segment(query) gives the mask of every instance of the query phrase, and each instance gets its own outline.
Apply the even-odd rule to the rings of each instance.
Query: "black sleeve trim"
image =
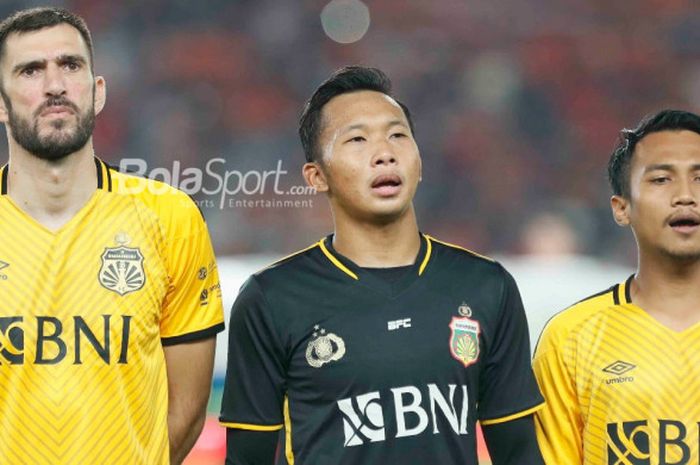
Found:
[[[616,284],[613,289],[613,296],[615,306],[620,304],[619,291],[619,284]]]
[[[204,339],[215,336],[215,335],[224,330],[225,326],[223,322],[212,327],[178,336],[161,338],[161,344],[164,346],[169,346]]]

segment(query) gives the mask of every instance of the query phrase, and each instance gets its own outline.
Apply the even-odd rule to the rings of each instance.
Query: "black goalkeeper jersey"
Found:
[[[332,249],[332,236],[251,276],[241,289],[231,314],[227,373],[220,420],[225,427],[262,431],[286,430],[286,461],[291,465],[455,464],[477,465],[476,423],[493,424],[525,416],[537,410],[544,403],[531,372],[527,323],[516,284],[508,272],[495,261],[422,234],[420,251],[413,267],[396,280],[383,280],[380,274],[361,268]]]

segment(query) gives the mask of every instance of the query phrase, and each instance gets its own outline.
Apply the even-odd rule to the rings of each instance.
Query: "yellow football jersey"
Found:
[[[534,370],[547,405],[536,413],[537,435],[547,465],[624,465],[699,464],[698,448],[700,419],[700,323],[680,332],[668,329],[631,301],[629,290],[630,279],[604,292],[587,299],[556,315],[546,326],[538,344],[534,360]]]
[[[8,167],[1,168],[0,222],[2,229],[0,249],[0,464],[24,465],[89,464],[159,465],[169,463],[167,420],[168,399],[165,360],[162,346],[213,336],[224,327],[218,274],[206,225],[194,202],[188,196],[165,184],[122,174],[95,158],[98,180],[97,190],[83,208],[59,230],[51,232],[20,209],[7,194]]]

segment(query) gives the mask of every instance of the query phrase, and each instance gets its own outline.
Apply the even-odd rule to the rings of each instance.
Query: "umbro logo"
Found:
[[[2,270],[8,267],[9,265],[10,264],[1,260],[0,261],[0,270]],[[8,278],[6,274],[2,273],[0,273],[0,280],[7,280]]]
[[[636,368],[636,365],[626,362],[618,360],[609,365],[602,369],[603,372],[616,376],[615,378],[610,378],[605,380],[606,384],[617,384],[621,383],[634,381],[634,378],[631,376],[621,376],[627,373]]]

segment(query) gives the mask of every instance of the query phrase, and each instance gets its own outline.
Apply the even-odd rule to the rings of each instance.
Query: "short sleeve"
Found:
[[[286,357],[263,293],[255,277],[251,277],[242,287],[232,309],[229,330],[228,358],[220,421],[225,427],[259,431],[272,431],[281,429],[284,423],[285,363]]]
[[[165,260],[169,282],[168,288],[161,314],[160,331],[163,345],[171,345],[210,337],[223,330],[223,309],[218,271],[210,238],[204,219],[194,203],[183,194],[178,193],[186,199],[178,204],[175,221],[167,233],[166,254]]]
[[[485,359],[485,366],[480,383],[479,418],[482,424],[487,425],[507,421],[530,414],[541,407],[543,400],[532,372],[530,354],[529,336],[526,318],[521,299],[516,283],[509,273],[503,269],[504,282],[501,300],[501,314]]]
[[[536,412],[535,423],[538,441],[546,465],[564,464],[581,464],[583,460],[582,443],[583,425],[573,377],[564,360],[562,338],[557,336],[556,328],[550,325],[557,320],[553,320],[545,329],[539,341],[533,363],[534,372],[546,402],[544,408]]]

